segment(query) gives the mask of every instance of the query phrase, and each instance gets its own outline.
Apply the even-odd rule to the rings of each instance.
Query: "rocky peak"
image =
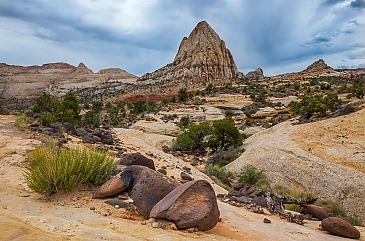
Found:
[[[259,80],[264,78],[264,76],[262,68],[258,68],[254,71],[249,72],[246,74],[246,78],[248,78],[250,80]]]
[[[236,78],[240,76],[230,51],[226,47],[225,43],[206,21],[200,21],[190,34],[189,37],[184,37],[181,42],[177,53],[173,62],[158,70],[150,74],[146,74],[139,79],[142,80],[159,81],[168,80],[194,80],[194,82],[202,82],[206,83],[221,80]]]
[[[327,65],[323,59],[319,59],[307,67],[303,72],[320,72],[324,71],[326,72],[331,71],[329,72],[335,71],[331,67]]]
[[[91,74],[94,72],[88,68],[84,63],[80,62],[78,66],[76,68],[76,72],[79,74]]]

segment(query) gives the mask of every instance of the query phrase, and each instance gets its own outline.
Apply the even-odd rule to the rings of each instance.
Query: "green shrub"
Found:
[[[352,224],[352,225],[357,226],[364,226],[361,220],[356,216],[347,216],[349,217],[345,217],[345,220]]]
[[[73,123],[71,124],[76,125],[80,122],[81,118],[80,113],[81,110],[79,105],[79,101],[76,96],[72,91],[70,91],[65,94],[61,103],[60,111],[56,116],[58,121]]]
[[[88,111],[83,117],[83,124],[84,126],[99,127],[101,123],[100,118],[100,113],[98,111],[90,110],[92,111]]]
[[[93,101],[92,104],[92,110],[95,112],[100,112],[102,110],[103,104],[101,101]]]
[[[109,178],[115,165],[115,160],[111,157],[104,153],[84,148],[76,149],[69,149],[54,147],[39,147],[30,153],[28,157],[29,166],[25,174],[28,186],[33,190],[41,194],[50,193],[55,193],[65,191],[69,191],[75,187],[82,184],[93,184],[98,185]]]
[[[211,133],[212,129],[210,125],[206,122],[202,122],[204,123],[190,125],[187,130],[184,131],[184,133],[180,134],[176,139],[174,143],[173,149],[181,151],[185,151],[203,153],[205,152],[208,145],[208,142],[206,137]]]
[[[217,166],[219,165],[214,165],[208,164],[207,166],[206,164],[205,172],[208,176],[217,178],[219,181],[226,185],[230,185],[230,180],[233,176],[233,173],[229,171],[228,171],[223,167]]]
[[[43,112],[41,116],[41,124],[47,126],[48,126],[52,123],[56,122],[57,119],[56,116],[48,112]]]
[[[253,166],[252,165],[248,165],[244,167],[239,176],[239,180],[237,181],[241,184],[248,185],[252,185],[256,184],[259,180],[264,178],[263,172],[258,170]]]
[[[207,162],[210,164],[217,165],[221,167],[226,165],[238,158],[242,153],[242,148],[238,147],[234,148],[236,147],[231,146],[226,150],[220,150],[216,151],[211,157],[210,156]]]
[[[189,96],[189,95],[186,89],[185,88],[181,88],[180,90],[179,88],[178,94],[178,98],[180,102],[184,102],[188,100]]]
[[[57,121],[64,122],[69,122],[75,125],[78,124],[81,119],[80,112],[79,102],[75,95],[71,90],[63,96],[63,100],[59,100],[52,96],[44,92],[36,101],[36,105],[31,109],[35,113],[41,113],[43,117],[42,123],[48,125],[52,123]]]
[[[352,86],[350,88],[350,92],[353,97],[358,97],[356,98],[362,99],[364,97],[365,93],[365,79],[357,79],[352,82]]]
[[[288,188],[288,187],[281,185],[274,185],[272,188],[273,191],[282,196],[286,197],[290,197],[306,199],[314,199],[315,197],[313,193],[309,192],[304,192],[300,190]]]
[[[338,203],[330,201],[325,200],[321,200],[320,202],[319,200],[319,204],[325,206],[329,210],[330,216],[343,217],[347,216],[346,215],[346,212],[342,206]]]
[[[182,116],[179,121],[177,125],[179,128],[184,129],[188,127],[190,120],[188,115],[184,116]]]
[[[291,211],[297,212],[301,211],[299,209],[299,205],[297,204],[284,204],[285,209]]]
[[[324,96],[319,94],[311,95],[305,95],[301,97],[301,101],[300,102],[296,101],[292,101],[289,105],[291,109],[291,111],[295,114],[299,114],[303,116],[306,114],[317,114],[321,116],[325,116],[328,110],[333,111],[337,110],[341,105],[341,101],[336,93],[328,93],[328,94]]]
[[[214,151],[219,150],[217,149],[226,150],[231,146],[236,147],[242,145],[243,137],[239,132],[239,131],[235,125],[233,118],[230,116],[228,116],[223,119],[214,121],[212,125],[212,134],[209,139],[209,147]]]

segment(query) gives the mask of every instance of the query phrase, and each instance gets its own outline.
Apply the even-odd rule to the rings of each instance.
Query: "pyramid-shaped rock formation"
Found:
[[[79,74],[91,74],[93,73],[92,70],[89,69],[85,64],[81,62],[76,68],[76,73]]]
[[[224,80],[237,78],[241,76],[237,69],[236,65],[230,52],[226,47],[225,43],[206,21],[201,21],[197,25],[188,37],[184,37],[181,43],[178,51],[173,62],[151,73],[143,75],[139,80],[144,81],[158,82],[167,80],[168,81],[194,81],[194,83],[212,83],[216,81],[224,81]]]
[[[323,59],[319,59],[307,67],[303,72],[309,73],[328,72],[326,73],[334,72],[334,69],[327,65]]]

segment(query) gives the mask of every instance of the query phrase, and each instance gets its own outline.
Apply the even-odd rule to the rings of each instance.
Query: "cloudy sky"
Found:
[[[95,72],[103,68],[118,67],[138,75],[153,71],[173,61],[182,38],[188,35],[199,21],[206,20],[225,42],[232,53],[238,68],[245,73],[258,67],[263,67],[265,75],[271,75],[302,70],[317,59],[322,58],[331,66],[337,68],[347,68],[365,67],[365,0],[212,0],[59,0],[0,0],[0,62],[19,65],[40,65],[51,62],[65,62],[76,65],[81,61]]]

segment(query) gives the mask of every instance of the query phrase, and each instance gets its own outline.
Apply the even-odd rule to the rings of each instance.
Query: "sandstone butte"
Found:
[[[226,47],[225,43],[206,21],[200,21],[190,34],[189,37],[184,37],[181,42],[177,53],[173,62],[151,73],[148,73],[139,78],[139,81],[155,82],[168,81],[177,81],[188,82],[192,81],[195,85],[201,82],[205,84],[210,83],[215,83],[224,81],[228,79],[235,79],[241,77],[242,75],[237,69],[237,68],[231,53]]]

